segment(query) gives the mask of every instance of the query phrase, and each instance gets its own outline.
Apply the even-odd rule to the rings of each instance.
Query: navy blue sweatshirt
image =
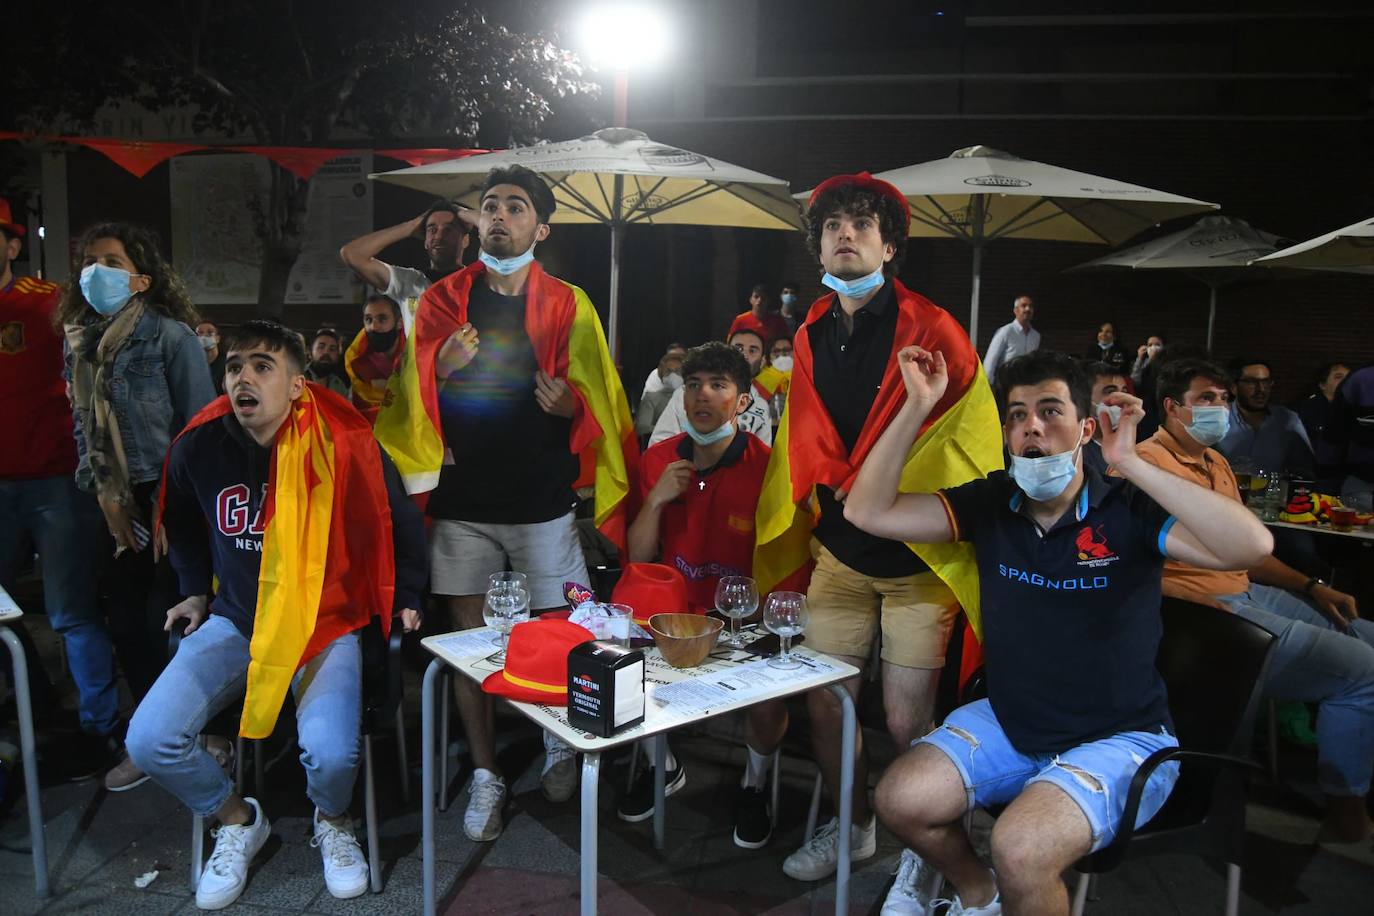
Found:
[[[184,595],[210,594],[213,573],[220,580],[210,611],[230,620],[246,638],[251,638],[256,605],[264,527],[263,512],[269,477],[271,450],[257,445],[231,413],[187,432],[172,446],[168,465],[165,516],[171,562]],[[405,493],[398,473],[385,452],[380,452],[391,513],[395,560],[395,600],[392,614],[406,608],[420,609],[420,597],[428,576],[428,553],[421,511]]]

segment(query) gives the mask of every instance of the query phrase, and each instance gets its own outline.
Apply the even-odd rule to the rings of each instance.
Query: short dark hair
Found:
[[[1315,385],[1318,388],[1325,383],[1331,371],[1338,366],[1343,366],[1348,369],[1350,364],[1343,360],[1332,360],[1321,364],[1316,374]]]
[[[760,342],[760,346],[766,351],[768,343],[760,332],[752,328],[742,327],[730,334],[727,340],[727,344],[732,342],[738,336],[744,334],[752,335],[758,338]]]
[[[283,352],[297,373],[303,373],[308,361],[302,334],[277,321],[269,319],[252,319],[245,322],[231,333],[225,352],[242,351],[258,344],[270,352]]]
[[[717,341],[711,341],[689,350],[683,362],[681,373],[684,379],[701,372],[728,377],[735,383],[738,395],[748,393],[751,387],[752,373],[748,362],[740,352],[730,345]]]
[[[800,288],[798,283],[795,280],[789,279],[781,282],[779,289],[789,289],[797,290]]]
[[[902,205],[891,197],[855,184],[842,184],[821,193],[811,205],[807,214],[807,247],[815,258],[820,258],[820,242],[825,220],[844,212],[852,216],[870,216],[877,219],[882,240],[894,246],[894,257],[883,266],[884,275],[895,273],[903,257],[907,242],[908,219]]]
[[[769,350],[778,342],[785,341],[792,345],[793,341],[793,334],[783,332],[774,337],[767,345]]]
[[[518,164],[502,168],[494,168],[489,171],[482,189],[482,198],[493,187],[503,184],[510,184],[521,188],[527,193],[540,223],[547,223],[556,209],[555,197],[548,185],[538,173]]]
[[[753,295],[758,294],[768,297],[771,294],[769,289],[764,283],[757,283],[752,286],[750,293],[751,299]]]
[[[1227,374],[1220,366],[1206,359],[1187,357],[1172,360],[1163,364],[1156,381],[1157,403],[1162,420],[1164,412],[1164,402],[1166,398],[1181,404],[1186,393],[1194,380],[1200,376],[1223,388],[1228,387],[1231,381]]]
[[[1126,369],[1113,366],[1107,363],[1099,361],[1085,363],[1083,367],[1090,381],[1094,382],[1099,378],[1109,376],[1123,377],[1129,379],[1129,373]]]
[[[1066,384],[1079,419],[1088,418],[1091,414],[1091,400],[1092,380],[1079,361],[1067,355],[1041,348],[1002,364],[997,371],[994,390],[999,409],[1005,422],[1009,393],[1015,387],[1040,384],[1052,380],[1061,380]]]
[[[321,337],[332,337],[337,343],[341,345],[342,341],[341,335],[333,328],[324,327],[326,328],[319,328],[314,334],[311,339],[311,345]]]
[[[384,302],[390,306],[395,320],[399,325],[402,320],[402,315],[399,304],[392,297],[382,293],[374,293],[365,300],[365,306],[374,302]]]
[[[1243,369],[1247,366],[1256,365],[1261,365],[1272,374],[1273,370],[1269,362],[1265,359],[1249,355],[1242,355],[1231,360],[1228,364],[1227,368],[1233,380],[1238,380],[1243,373]]]
[[[437,212],[447,212],[453,215],[455,222],[459,222],[459,229],[464,228],[459,220],[459,207],[451,201],[443,199],[438,199],[431,204],[424,213],[421,222],[421,229],[427,227],[428,220],[430,216]]]

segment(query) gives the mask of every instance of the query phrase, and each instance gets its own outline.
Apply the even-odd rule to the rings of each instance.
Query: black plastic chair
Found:
[[[1164,633],[1157,664],[1168,688],[1171,712],[1180,746],[1159,751],[1145,759],[1129,786],[1120,832],[1109,845],[1077,862],[1076,869],[1081,873],[1074,897],[1072,914],[1082,916],[1091,876],[1112,870],[1127,858],[1179,852],[1220,857],[1227,865],[1226,915],[1237,913],[1246,824],[1245,795],[1249,773],[1263,768],[1249,757],[1254,723],[1259,707],[1273,634],[1235,614],[1167,597],[1162,606]],[[1153,819],[1139,829],[1133,828],[1144,787],[1153,771],[1168,760],[1181,760],[1180,778],[1166,803]]]
[[[388,729],[394,729],[397,743],[403,799],[408,805],[411,797],[402,705],[404,693],[401,650],[404,633],[399,618],[393,621],[389,639],[383,640],[379,619],[375,618],[359,632],[362,658],[363,702],[361,732],[363,748],[364,814],[367,837],[370,889],[375,895],[383,890],[379,843],[379,821],[377,816],[372,741],[374,736]],[[191,867],[191,889],[195,891],[203,866],[204,817],[193,816]],[[243,738],[236,740],[236,789],[242,794]],[[175,655],[185,623],[171,634],[170,653]],[[260,792],[263,776],[259,766],[255,781],[255,790]],[[259,759],[258,749],[254,747],[255,762]]]

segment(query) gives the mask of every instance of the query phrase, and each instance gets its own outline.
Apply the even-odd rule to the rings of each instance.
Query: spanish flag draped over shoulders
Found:
[[[359,331],[346,350],[343,361],[350,383],[355,405],[370,419],[374,419],[386,398],[386,393],[397,367],[388,366],[386,376],[378,378],[387,382],[386,389],[373,384],[374,378],[368,377],[366,365],[363,361],[372,355],[365,328]],[[400,350],[404,354],[405,348],[406,329],[404,319],[401,329]],[[399,308],[404,312],[405,306]]]
[[[581,459],[581,472],[576,486],[595,486],[595,523],[600,530],[623,550],[630,516],[628,501],[639,456],[629,406],[594,307],[581,288],[548,275],[536,261],[530,266],[526,287],[525,325],[539,368],[552,377],[566,379],[575,399],[569,449]],[[468,298],[474,283],[481,282],[486,266],[476,262],[432,285],[421,298],[403,360],[400,387],[380,413],[374,432],[399,466],[409,492],[423,492],[436,486],[444,452],[435,370],[437,355],[444,343],[467,319]]]
[[[779,426],[756,514],[757,541],[753,568],[761,593],[780,588],[805,589],[812,563],[809,545],[814,521],[814,488],[818,485],[849,491],[864,460],[907,396],[895,356],[903,346],[914,345],[944,354],[950,377],[948,389],[925,422],[905,461],[900,488],[907,492],[927,492],[958,485],[1002,467],[1002,445],[997,408],[977,355],[963,328],[946,311],[892,279],[898,314],[892,349],[881,386],[852,452],[846,448],[815,388],[813,354],[808,335],[813,324],[832,307],[835,294],[826,295],[813,304],[794,341],[794,361],[787,408]],[[977,633],[981,633],[978,574],[971,544],[907,544],[951,588]]]
[[[395,569],[390,509],[380,453],[367,420],[343,398],[310,382],[294,403],[272,446],[261,559],[245,699],[239,734],[250,739],[270,736],[295,672],[337,638],[367,625],[373,616],[380,616],[383,634],[388,634],[393,610]],[[232,412],[228,396],[221,396],[197,413],[177,438]],[[167,472],[164,468],[159,517],[165,504]]]

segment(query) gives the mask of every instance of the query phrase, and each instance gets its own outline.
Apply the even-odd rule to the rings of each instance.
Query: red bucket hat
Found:
[[[658,613],[689,613],[687,585],[681,573],[668,565],[652,563],[631,563],[626,566],[612,594],[611,603],[629,605],[632,609],[632,619],[641,626],[647,628],[650,617]]]
[[[517,701],[553,705],[565,705],[567,701],[567,672],[569,652],[576,646],[594,639],[594,635],[583,627],[561,619],[541,619],[515,625],[509,637],[505,667],[487,677],[482,684],[483,691]]]
[[[904,230],[909,232],[910,216],[910,204],[906,197],[891,183],[873,176],[867,172],[837,175],[823,181],[813,189],[808,201],[808,208],[814,205],[820,195],[829,191],[850,185],[890,198],[899,203],[905,218]]]
[[[8,201],[0,197],[0,229],[13,236],[24,236],[26,233],[26,228],[22,225],[14,222],[10,205]]]

